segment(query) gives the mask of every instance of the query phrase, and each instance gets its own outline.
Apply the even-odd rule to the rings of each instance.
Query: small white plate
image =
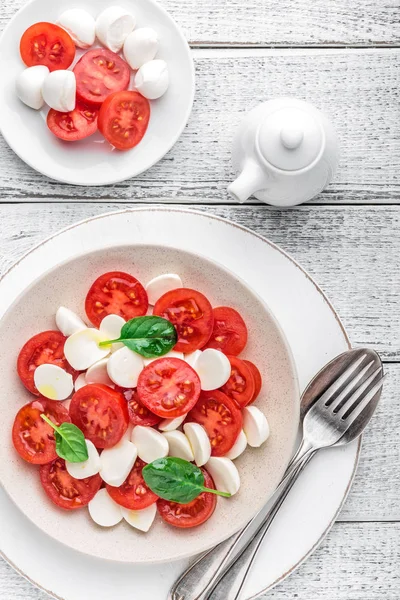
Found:
[[[16,76],[25,68],[19,53],[19,40],[26,29],[32,24],[42,21],[55,22],[63,11],[76,5],[72,0],[30,0],[13,18],[5,29],[0,42],[0,130],[9,145],[19,157],[36,170],[53,179],[75,185],[94,186],[111,184],[134,177],[157,163],[175,144],[189,119],[194,97],[194,68],[189,46],[177,25],[166,11],[154,0],[81,0],[78,7],[85,9],[95,17],[106,7],[117,4],[135,13],[137,17],[137,27],[151,26],[159,33],[160,48],[157,56],[168,63],[170,75],[170,87],[162,98],[151,102],[151,115],[148,129],[140,144],[131,150],[123,152],[116,150],[98,133],[85,140],[71,143],[58,140],[47,128],[46,122],[47,108],[38,112],[24,105],[18,98],[15,91]]]

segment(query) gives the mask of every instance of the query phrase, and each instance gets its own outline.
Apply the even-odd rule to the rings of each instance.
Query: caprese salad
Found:
[[[124,272],[108,272],[97,278],[88,291],[85,302],[85,310],[89,325],[68,308],[59,307],[55,316],[57,328],[36,334],[22,347],[16,362],[19,379],[33,396],[32,401],[19,409],[12,430],[13,445],[22,459],[40,467],[40,481],[49,499],[61,509],[74,510],[88,506],[89,514],[98,525],[108,527],[116,525],[123,519],[139,530],[148,531],[157,513],[170,525],[186,529],[202,524],[213,515],[218,496],[230,497],[240,490],[240,476],[234,461],[249,447],[260,447],[270,435],[266,416],[254,405],[262,386],[261,374],[253,363],[238,357],[246,346],[248,334],[244,318],[233,308],[225,306],[213,308],[203,292],[186,288],[177,274],[161,274],[143,286],[134,276]]]
[[[47,126],[56,137],[69,142],[84,139],[99,130],[115,149],[126,150],[135,147],[142,139],[147,129],[150,117],[150,100],[158,99],[165,93],[169,85],[168,67],[165,61],[156,57],[159,49],[159,40],[157,32],[148,26],[135,29],[136,19],[133,13],[119,6],[110,6],[95,19],[85,9],[73,8],[62,13],[56,23],[43,22],[35,23],[24,32],[20,41],[20,55],[27,68],[17,76],[16,89],[19,99],[32,109],[39,110],[46,104],[50,107],[47,117]],[[74,64],[77,48],[85,51]],[[104,47],[93,47],[97,39]],[[129,89],[132,78],[134,89]]]

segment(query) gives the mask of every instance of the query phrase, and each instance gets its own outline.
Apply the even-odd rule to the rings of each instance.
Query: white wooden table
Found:
[[[381,353],[389,376],[381,406],[366,436],[359,471],[349,498],[338,521],[324,543],[297,572],[268,595],[270,599],[329,600],[399,600],[400,594],[400,251],[400,0],[161,0],[182,27],[194,50],[197,80],[197,95],[190,123],[174,149],[161,163],[136,179],[112,187],[96,188],[75,188],[47,180],[22,163],[0,138],[0,269],[1,273],[30,247],[57,230],[83,218],[134,203],[157,202],[192,205],[242,223],[273,240],[294,256],[316,279],[334,303],[355,345],[370,345]],[[333,118],[341,140],[342,160],[336,179],[329,188],[308,205],[282,212],[249,201],[245,206],[232,205],[225,189],[233,177],[230,161],[230,149],[233,132],[243,113],[264,99],[290,94],[313,102]],[[3,562],[0,566],[0,599],[5,600],[45,600],[49,596],[31,586]],[[4,26],[25,0],[0,0],[0,29]]]

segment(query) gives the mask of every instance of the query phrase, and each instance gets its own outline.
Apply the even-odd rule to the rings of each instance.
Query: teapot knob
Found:
[[[304,131],[296,126],[287,126],[287,125],[281,128],[280,137],[282,142],[285,147],[290,150],[293,150],[299,147],[303,141],[304,135]]]

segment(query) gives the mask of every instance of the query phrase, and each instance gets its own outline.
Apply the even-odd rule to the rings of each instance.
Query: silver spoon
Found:
[[[239,596],[259,548],[276,514],[298,476],[318,449],[335,445],[343,445],[357,438],[365,428],[374,412],[380,397],[383,383],[382,364],[379,357],[374,351],[366,349],[355,349],[340,355],[323,368],[311,382],[303,394],[301,401],[301,417],[303,422],[304,436],[298,451],[292,460],[278,489],[279,493],[274,499],[273,505],[267,504],[253,520],[240,532],[199,558],[181,577],[172,588],[169,595],[169,600],[236,600]]]

